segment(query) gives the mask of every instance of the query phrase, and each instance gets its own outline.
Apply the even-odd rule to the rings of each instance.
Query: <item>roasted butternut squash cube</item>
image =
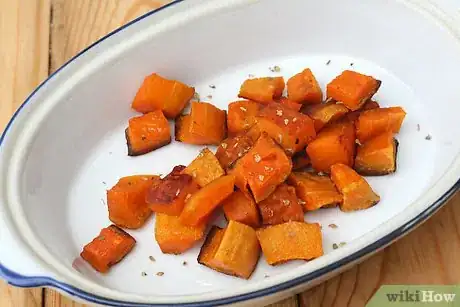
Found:
[[[280,97],[276,102],[280,103],[286,106],[295,111],[299,112],[302,107],[302,104],[296,102],[290,99],[285,97]]]
[[[250,150],[253,145],[254,141],[249,136],[245,135],[237,135],[237,136],[226,138],[218,147],[216,153],[216,157],[219,161],[222,166],[227,170],[233,167],[236,161],[242,157]]]
[[[248,192],[248,186],[251,191],[257,204],[265,199],[275,190],[278,185],[286,180],[292,169],[292,163],[285,153],[266,133],[263,132],[251,150],[237,162],[231,172],[236,178],[235,182],[238,188],[244,192]]]
[[[248,130],[254,125],[256,116],[261,108],[263,106],[255,101],[245,100],[241,100],[233,102],[228,105],[228,111],[227,126],[229,135],[235,135]]]
[[[374,100],[368,100],[361,108],[361,109],[355,111],[349,112],[346,114],[346,118],[354,122],[358,119],[361,112],[368,110],[380,108],[380,106],[378,102]]]
[[[305,107],[305,112],[308,116],[314,120],[315,129],[318,133],[326,124],[334,122],[341,118],[349,112],[348,108],[341,104],[338,104],[334,102],[325,102],[327,103],[313,105]]]
[[[117,183],[117,184],[107,191],[107,202],[109,215],[109,219],[115,224],[121,227],[133,229],[140,228],[145,223],[152,213],[146,202],[146,195],[149,189],[159,184],[160,180],[160,176],[146,175],[133,175],[135,176],[122,177]]]
[[[226,175],[220,163],[216,157],[208,148],[204,148],[192,162],[184,169],[184,173],[192,176],[197,183],[202,187],[206,186],[208,184],[221,176]]]
[[[209,103],[203,102],[192,102],[191,107],[191,113],[180,118],[176,122],[175,139],[178,141],[190,144],[201,145],[217,145],[227,136],[226,111],[221,110]]]
[[[206,219],[214,210],[217,207],[221,204],[223,200],[233,193],[234,189],[235,177],[230,175],[226,175],[218,178],[202,188],[191,196],[187,202],[180,216],[180,220],[183,225],[196,226],[203,223]]]
[[[260,249],[255,230],[248,226],[235,221],[230,221],[226,229],[213,228],[209,234],[202,248],[198,258],[199,263],[219,272],[229,275],[247,279],[250,277],[255,268],[260,256]]]
[[[282,147],[284,148],[289,155],[291,155],[301,150],[316,137],[316,133],[313,120],[306,115],[293,110],[286,106],[278,103],[275,103],[268,105],[260,111],[257,117],[257,125],[260,130],[267,133],[271,137]]]
[[[256,204],[254,200],[251,196],[246,194],[239,190],[237,190],[227,198],[223,201],[223,205],[222,205],[225,216],[227,220],[233,220],[255,228],[257,228],[260,224],[259,212]]]
[[[343,201],[340,207],[342,211],[350,211],[366,209],[375,205],[380,201],[380,197],[372,189],[365,179],[348,166],[343,164],[336,164],[331,167],[331,178],[337,188],[343,197]]]
[[[308,145],[306,151],[311,160],[312,166],[317,172],[321,172],[330,173],[330,167],[334,164],[341,163],[352,166],[354,162],[355,149],[356,145],[355,140],[355,132],[354,125],[351,121],[345,120],[326,126],[317,136],[317,138]]]
[[[322,91],[318,83],[311,70],[308,68],[290,78],[287,82],[287,88],[288,98],[293,101],[304,104],[318,104],[322,102]]]
[[[286,184],[280,184],[271,195],[270,195],[265,199],[257,204],[259,208],[262,219],[262,225],[272,225],[281,224],[288,221],[304,221],[304,215],[302,207],[297,199],[295,188]]]
[[[397,152],[398,142],[393,136],[393,132],[386,132],[367,141],[362,145],[358,147],[354,167],[357,172],[362,175],[376,176],[389,174],[396,171]]]
[[[322,238],[321,229],[319,223],[308,223],[295,221],[291,221],[285,223],[258,229],[256,233],[266,260],[268,264],[273,265],[284,263],[291,260],[309,260],[323,256]]]
[[[293,170],[298,170],[306,168],[310,166],[311,165],[311,161],[306,152],[306,150],[301,150],[293,156],[292,155]]]
[[[141,113],[146,113],[161,109],[167,118],[174,118],[181,113],[186,105],[195,94],[195,89],[185,84],[175,80],[169,80],[155,73],[153,73],[145,78],[132,103],[132,108]]]
[[[180,215],[185,205],[186,200],[190,198],[192,194],[199,190],[199,186],[190,175],[181,173],[185,167],[181,165],[175,167],[170,174],[161,179],[159,183],[148,191],[146,198],[147,203],[152,211],[159,213],[176,216]]]
[[[273,102],[277,99],[281,97],[285,86],[285,82],[283,77],[265,77],[259,78],[249,79],[245,80],[241,86],[240,91],[238,97],[247,99],[255,101],[260,103],[267,104]]]
[[[289,184],[293,185],[295,188],[297,196],[303,201],[303,204],[306,211],[312,211],[324,207],[334,207],[338,205],[342,202],[342,196],[337,190],[332,181],[328,176],[321,176],[308,172],[292,172],[288,179]]]
[[[129,120],[129,126],[125,131],[125,135],[127,143],[128,153],[129,156],[136,156],[145,154],[168,144],[171,142],[171,133],[169,123],[161,111],[157,110],[143,115],[134,117]]]
[[[108,272],[111,267],[121,261],[133,248],[136,243],[136,240],[126,232],[114,225],[109,225],[111,226],[102,229],[99,235],[86,245],[84,247],[80,255],[88,263],[97,271],[103,273]]]
[[[361,112],[357,121],[356,122],[356,135],[361,144],[365,143],[369,139],[385,132],[398,133],[406,115],[406,112],[400,107],[390,107],[388,108],[379,108],[368,110]]]
[[[341,102],[352,111],[360,109],[364,103],[372,97],[377,91],[381,85],[381,81],[369,76],[353,71],[345,70],[327,85],[327,97],[332,98],[339,102]]]
[[[206,223],[195,226],[186,226],[180,223],[179,217],[158,213],[160,214],[156,214],[155,227],[155,238],[162,252],[168,254],[180,254],[193,247],[197,242],[203,238],[206,227]]]

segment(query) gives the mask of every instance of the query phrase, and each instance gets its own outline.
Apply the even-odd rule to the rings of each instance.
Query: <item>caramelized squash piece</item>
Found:
[[[298,170],[309,167],[311,165],[311,161],[306,152],[306,150],[301,150],[292,157],[293,168],[291,169],[296,170]]]
[[[193,247],[195,243],[203,238],[206,227],[206,223],[196,226],[186,226],[181,224],[178,216],[174,216],[158,213],[160,214],[156,214],[155,229],[155,238],[162,252],[169,254],[180,254]]]
[[[208,148],[204,148],[192,162],[185,168],[184,173],[192,176],[197,183],[202,187],[206,186],[208,184],[221,176],[226,175],[220,163],[216,157]]]
[[[308,172],[292,172],[288,179],[289,184],[293,185],[295,188],[297,196],[303,201],[303,204],[306,211],[312,211],[324,207],[334,207],[338,205],[342,202],[342,197],[337,190],[332,181],[329,177],[316,175]]]
[[[258,203],[268,197],[276,188],[280,183],[284,182],[287,177],[290,173],[292,168],[292,163],[285,153],[266,133],[262,133],[258,140],[250,151],[236,163],[235,167],[231,170],[231,174],[236,176],[236,184],[239,189],[247,193],[249,187],[256,202]]]
[[[128,153],[129,156],[136,156],[145,154],[168,144],[171,142],[171,133],[169,123],[161,111],[157,110],[141,116],[137,116],[130,119],[128,128],[125,131],[125,135],[127,143]]]
[[[361,112],[368,110],[380,108],[380,107],[379,103],[373,100],[368,100],[362,107],[361,109],[355,111],[349,112],[346,114],[346,118],[354,122],[358,119]]]
[[[353,111],[361,108],[365,102],[371,98],[377,91],[381,85],[381,81],[369,76],[353,71],[345,70],[327,85],[327,97],[332,98],[339,102],[341,102],[349,109]]]
[[[295,111],[299,112],[302,107],[302,104],[296,102],[285,97],[282,97],[278,99],[277,102],[282,104],[286,106]]]
[[[241,191],[237,190],[227,198],[224,201],[222,206],[225,216],[227,220],[233,220],[255,228],[257,228],[260,224],[259,212],[256,204],[253,198],[247,195]]]
[[[158,213],[163,213],[169,215],[176,216],[180,215],[185,205],[186,200],[191,197],[192,194],[199,190],[199,187],[190,175],[181,173],[185,167],[181,165],[174,167],[171,173],[164,177],[159,183],[159,184],[151,188],[147,193],[146,200],[151,210]]]
[[[272,102],[281,97],[284,90],[285,84],[283,77],[265,77],[259,78],[249,79],[245,80],[241,86],[240,91],[238,97],[247,99],[255,101],[260,103],[267,104]]]
[[[180,216],[180,220],[183,225],[196,226],[203,223],[206,219],[223,200],[233,193],[234,189],[235,177],[230,175],[223,176],[213,181],[191,196],[187,202]]]
[[[287,88],[288,98],[293,101],[304,104],[318,104],[322,102],[322,91],[318,83],[311,70],[308,68],[290,78],[287,82]]]
[[[365,179],[348,166],[343,164],[336,164],[331,167],[331,178],[337,188],[343,197],[343,201],[340,207],[342,211],[350,211],[366,209],[375,205],[380,201],[380,197],[372,189]]]
[[[217,149],[216,153],[216,157],[225,170],[229,170],[228,169],[232,168],[236,161],[242,157],[250,150],[253,145],[254,141],[249,136],[245,135],[238,135],[236,136],[227,138],[221,143]]]
[[[242,100],[233,102],[228,105],[228,111],[227,126],[229,135],[235,135],[248,130],[254,125],[256,116],[263,105],[256,102],[248,100]]]
[[[352,122],[346,120],[334,123],[322,129],[315,140],[308,145],[306,151],[311,160],[312,166],[317,172],[321,172],[330,173],[330,167],[334,164],[341,163],[352,166],[354,162],[355,148],[355,129]]]
[[[132,103],[132,108],[141,113],[146,113],[161,109],[167,118],[174,118],[181,113],[186,105],[195,94],[195,89],[175,80],[168,80],[155,73],[145,78]]]
[[[261,246],[263,253],[268,264],[273,265],[284,263],[291,260],[309,260],[323,256],[322,238],[321,229],[318,223],[309,224],[304,222],[291,221],[286,223],[271,226],[257,230],[257,236]]]
[[[80,255],[88,263],[97,271],[103,273],[108,272],[111,267],[121,261],[133,248],[136,243],[136,240],[126,232],[114,225],[102,229],[99,235],[86,245],[84,247]]]
[[[334,102],[325,102],[327,103],[312,105],[305,108],[305,112],[308,116],[314,120],[314,123],[316,132],[319,132],[323,127],[329,123],[335,122],[349,112],[348,108],[341,104],[337,104]]]
[[[283,223],[289,221],[304,221],[304,215],[302,207],[299,203],[296,193],[295,188],[286,184],[280,184],[275,190],[275,191],[264,200],[258,203],[263,225],[274,225]]]
[[[152,213],[146,202],[146,195],[149,189],[159,184],[160,180],[160,176],[144,175],[133,175],[135,176],[122,177],[117,183],[117,184],[107,191],[107,202],[109,215],[109,219],[115,224],[121,227],[133,229],[140,228],[145,223]]]
[[[385,132],[398,133],[406,115],[406,112],[400,107],[391,107],[387,108],[381,108],[363,111],[356,122],[356,133],[357,137],[361,144],[365,143],[369,139]]]
[[[293,110],[281,104],[274,103],[267,106],[258,113],[257,120],[257,125],[260,130],[267,133],[271,137],[282,147],[284,148],[289,155],[291,155],[301,150],[316,137],[316,133],[313,120],[306,115]]]
[[[209,103],[203,102],[192,102],[191,107],[191,113],[182,117],[176,122],[175,139],[181,142],[198,145],[217,145],[227,136],[226,111],[221,110]]]
[[[386,132],[367,141],[362,145],[358,147],[354,167],[357,172],[362,175],[367,175],[374,176],[390,174],[396,171],[397,152],[398,142],[393,136],[393,132]]]
[[[255,230],[248,226],[235,221],[230,221],[225,230],[217,227],[213,228],[209,234],[199,254],[198,259],[199,263],[219,272],[229,275],[235,276],[246,279],[250,277],[255,268],[260,256],[260,249]]]

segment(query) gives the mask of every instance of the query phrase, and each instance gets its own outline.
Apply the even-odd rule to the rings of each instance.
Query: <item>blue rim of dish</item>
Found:
[[[450,197],[460,188],[460,178],[455,184],[436,201],[425,210],[409,221],[377,241],[352,254],[318,270],[268,288],[249,293],[226,298],[194,303],[185,303],[173,304],[176,306],[194,306],[201,307],[208,306],[225,305],[262,297],[270,295],[299,285],[318,278],[341,267],[357,260],[385,246],[413,229],[418,225],[426,220],[445,204]],[[170,304],[160,304],[138,303],[120,301],[102,297],[81,290],[68,284],[60,282],[50,277],[38,276],[26,276],[13,272],[0,263],[0,278],[5,280],[10,284],[14,286],[27,288],[32,287],[53,287],[63,291],[70,295],[87,301],[92,303],[101,304],[109,306],[170,306]],[[137,22],[160,11],[186,0],[175,0],[170,3],[149,12],[116,29],[81,51],[53,73],[32,92],[14,114],[0,137],[0,147],[2,144],[7,132],[13,123],[18,114],[40,88],[71,62],[101,42]]]

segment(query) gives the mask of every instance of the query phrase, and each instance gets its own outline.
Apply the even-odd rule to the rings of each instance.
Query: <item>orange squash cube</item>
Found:
[[[208,148],[204,148],[192,162],[184,169],[183,173],[187,174],[193,177],[196,182],[202,187],[206,186],[208,184],[221,176],[226,175],[220,163],[216,157]]]
[[[146,199],[151,211],[176,216],[180,215],[185,205],[186,200],[191,197],[191,195],[199,190],[199,187],[190,175],[182,173],[184,166],[175,166],[171,173],[166,176],[155,186],[150,189],[147,194]]]
[[[254,228],[257,228],[260,224],[259,212],[256,204],[253,198],[247,195],[241,191],[237,190],[227,198],[223,201],[223,205],[222,205],[225,216],[227,220],[233,220],[245,224]]]
[[[250,137],[246,135],[239,135],[227,138],[221,143],[217,149],[216,153],[216,157],[222,166],[227,170],[233,167],[236,161],[242,157],[250,150],[253,145],[254,141]]]
[[[318,104],[322,102],[322,91],[318,83],[311,70],[308,68],[290,78],[287,82],[287,86],[288,98],[293,101],[304,104]]]
[[[327,97],[343,103],[348,108],[353,111],[361,108],[377,91],[381,85],[381,81],[369,76],[353,71],[345,70],[327,85]]]
[[[198,257],[198,262],[212,269],[225,274],[235,276],[246,279],[250,277],[255,268],[260,256],[260,249],[255,230],[248,226],[235,221],[230,221],[226,229],[214,228],[208,236],[204,244]]]
[[[283,77],[264,77],[262,78],[247,79],[241,86],[240,91],[238,97],[247,99],[255,101],[260,103],[267,104],[273,102],[277,99],[280,98],[284,90],[285,84]]]
[[[254,125],[256,116],[263,105],[256,102],[248,100],[242,100],[233,102],[228,105],[228,111],[227,126],[229,135],[234,135],[248,130]]]
[[[126,232],[114,225],[112,225],[101,230],[100,234],[88,244],[84,246],[83,250],[80,255],[88,263],[97,271],[101,273],[107,273],[111,267],[121,261],[133,248],[136,243],[136,240]]]
[[[355,130],[352,122],[345,120],[329,125],[321,130],[316,139],[308,145],[306,151],[311,160],[312,166],[317,172],[321,172],[330,173],[330,167],[334,164],[341,163],[352,166],[354,162],[355,148]]]
[[[213,212],[215,208],[221,204],[223,200],[233,193],[234,189],[235,177],[228,174],[227,176],[223,176],[213,181],[192,195],[187,202],[180,216],[180,220],[183,225],[192,226],[196,226],[203,223],[209,215]]]
[[[132,103],[132,108],[139,112],[144,113],[160,110],[169,118],[174,118],[181,113],[186,105],[195,94],[195,89],[175,80],[171,80],[164,78],[157,74],[153,73],[145,78]]]
[[[327,102],[322,104],[317,104],[309,106],[305,109],[305,113],[314,120],[315,129],[318,133],[326,124],[334,122],[341,118],[349,112],[348,108],[341,104],[337,104],[334,102]]]
[[[357,154],[355,160],[354,168],[359,174],[373,176],[384,175],[392,173],[396,171],[397,152],[398,142],[393,136],[393,132],[386,132],[367,141],[357,149]]]
[[[284,263],[291,260],[309,260],[323,256],[322,237],[320,225],[317,222],[312,224],[303,222],[291,221],[285,223],[258,229],[256,233],[266,260],[268,264],[273,265]]]
[[[332,181],[329,177],[316,175],[308,172],[292,172],[288,179],[289,184],[294,186],[298,197],[303,201],[303,204],[306,211],[312,211],[324,207],[334,207],[338,205],[342,202],[342,197],[337,190]]]
[[[125,131],[125,135],[127,143],[128,153],[129,156],[136,156],[145,154],[168,144],[171,142],[171,133],[169,123],[161,111],[157,110],[143,115],[134,117],[129,120],[129,126]]]
[[[206,227],[206,223],[196,226],[186,226],[180,223],[179,217],[158,213],[160,214],[156,214],[155,229],[155,238],[162,252],[169,254],[180,254],[193,247],[194,244],[203,238]]]
[[[237,162],[231,172],[236,178],[235,182],[238,188],[244,192],[247,192],[249,187],[256,202],[256,204],[268,197],[276,188],[280,183],[284,182],[287,177],[290,173],[292,168],[292,163],[285,153],[266,133],[263,132],[251,150]]]
[[[348,166],[343,164],[336,164],[331,167],[331,178],[337,188],[343,197],[343,201],[340,207],[342,211],[350,211],[366,209],[375,205],[380,201],[380,197],[372,189],[365,179]]]
[[[290,156],[302,149],[316,137],[316,133],[313,120],[306,115],[293,110],[286,106],[278,103],[275,103],[268,105],[260,111],[257,117],[257,125],[260,130],[267,133],[271,137],[282,147],[283,147]]]
[[[135,176],[122,177],[117,183],[117,184],[107,191],[107,202],[109,215],[109,219],[115,224],[121,227],[133,229],[141,228],[152,213],[146,202],[146,195],[149,189],[159,184],[160,180],[160,176],[144,175],[133,175]]]
[[[286,184],[280,184],[271,195],[268,196],[265,200],[261,201],[258,205],[262,219],[262,225],[275,225],[290,221],[304,221],[304,215],[303,210],[296,195],[295,188]]]
[[[356,122],[356,135],[361,144],[365,143],[369,139],[385,132],[398,133],[406,115],[406,112],[400,107],[390,107],[388,108],[380,108],[363,111]]]

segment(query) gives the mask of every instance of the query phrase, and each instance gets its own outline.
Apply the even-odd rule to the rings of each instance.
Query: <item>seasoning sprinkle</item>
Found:
[[[183,261],[182,265],[185,266],[187,266],[188,262],[187,264],[187,261]]]
[[[227,143],[221,143],[221,147],[224,149],[228,148],[227,147]]]
[[[354,64],[355,63],[350,63],[350,66],[353,66]]]
[[[213,89],[217,88],[216,87],[214,84],[210,84],[209,87]]]
[[[180,189],[177,189],[176,193],[175,194],[177,197],[180,193]]]
[[[200,101],[200,97],[199,93],[195,92],[195,93],[193,97],[195,100]]]
[[[258,178],[261,182],[262,181],[264,180],[264,175],[259,175]]]
[[[328,227],[335,229],[339,227],[335,224],[333,223],[331,224],[329,224]]]
[[[187,202],[185,201],[189,201],[188,200],[191,196],[191,194],[187,194],[184,201]]]
[[[329,65],[331,62],[331,60],[328,60],[326,63],[326,65]]]
[[[276,110],[276,115],[278,116],[282,116],[283,115],[283,111],[281,110]]]
[[[346,242],[340,242],[339,245],[339,247],[342,247],[346,245]]]
[[[318,172],[319,177],[320,176],[324,176],[326,174],[323,172]]]
[[[149,256],[149,260],[153,262],[155,262],[156,261],[154,257],[153,256]]]
[[[338,246],[335,242],[332,246],[334,250],[339,248],[338,247]]]
[[[288,119],[284,119],[284,124],[287,125],[288,125],[289,121]]]
[[[101,202],[102,202],[105,207],[106,205],[105,200],[101,198]]]
[[[278,139],[279,143],[282,143],[283,138],[281,134],[278,134]]]
[[[164,274],[164,272],[157,272],[156,275],[159,276],[163,276]]]
[[[273,168],[271,167],[266,166],[263,168],[267,171],[273,171]]]
[[[357,139],[355,139],[355,143],[359,145],[362,145],[360,141]]]
[[[270,275],[266,274],[265,273],[264,278],[268,278],[269,276]]]
[[[97,238],[101,241],[104,241],[105,240],[105,236],[103,235],[101,235]]]
[[[300,199],[298,200],[299,204],[304,205],[307,203],[301,199]]]
[[[203,157],[204,155],[205,154],[201,151],[198,155],[198,157]]]
[[[106,185],[106,182],[104,181],[102,181],[102,184]]]
[[[145,272],[141,272],[141,274],[143,277],[147,276],[147,273]]]
[[[281,70],[282,69],[278,66],[276,65],[272,67],[269,67],[269,70],[272,72],[280,72]]]
[[[424,138],[427,140],[431,140],[432,138],[433,137],[429,134]]]
[[[254,157],[255,162],[258,163],[261,161],[261,158],[259,154],[255,154]]]
[[[420,124],[417,124],[417,131],[420,131]]]
[[[285,206],[288,206],[290,203],[290,201],[285,199],[282,200],[282,201]]]
[[[212,95],[208,95],[206,96],[208,99],[212,99],[214,97]]]
[[[256,76],[252,74],[248,74],[249,79],[250,78],[254,78]]]
[[[244,112],[246,112],[248,110],[244,107],[240,107],[240,109]]]
[[[292,119],[292,122],[294,122],[294,124],[297,120],[297,118],[295,117]]]

